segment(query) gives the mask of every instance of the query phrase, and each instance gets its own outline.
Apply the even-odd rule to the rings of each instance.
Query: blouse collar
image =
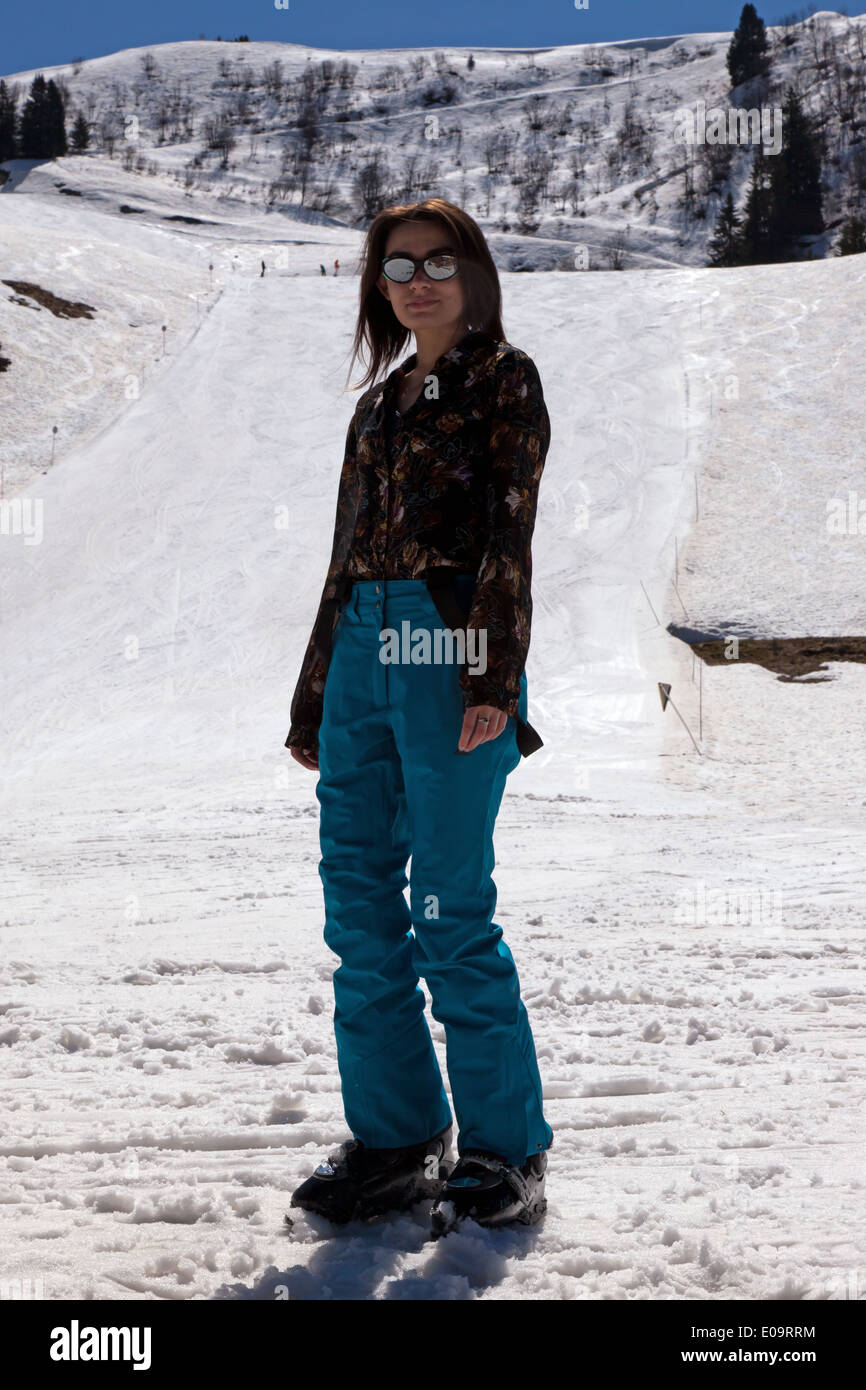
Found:
[[[480,340],[490,339],[490,335],[483,330],[473,329],[467,332],[453,347],[439,357],[430,369],[431,373],[440,362],[458,363],[466,358]],[[388,381],[402,373],[407,374],[413,370],[417,363],[417,352],[414,352],[390,373]]]
[[[465,360],[481,342],[492,343],[494,338],[488,332],[478,329],[471,329],[452,348],[438,358],[431,371],[441,364],[451,367]],[[403,373],[407,373],[413,369],[417,362],[417,351],[413,353],[391,371],[378,388],[372,402],[372,407],[374,411],[384,402],[386,408],[390,409],[392,398],[397,389],[398,377]]]

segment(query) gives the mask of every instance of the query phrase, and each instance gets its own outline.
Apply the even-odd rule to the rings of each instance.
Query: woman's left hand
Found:
[[[482,743],[496,738],[507,725],[507,716],[503,711],[488,705],[476,705],[466,709],[457,749],[458,752],[469,752]]]

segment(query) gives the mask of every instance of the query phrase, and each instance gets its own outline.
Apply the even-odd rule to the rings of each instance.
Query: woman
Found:
[[[346,1121],[354,1136],[293,1193],[292,1204],[343,1221],[403,1208],[432,1195],[434,1236],[465,1215],[485,1226],[537,1221],[545,1209],[544,1178],[553,1131],[544,1118],[537,1060],[513,958],[492,916],[495,906],[493,827],[508,773],[542,742],[527,721],[526,657],[530,632],[531,537],[550,428],[538,373],[530,357],[504,340],[498,273],[479,227],[464,211],[439,198],[384,210],[372,222],[365,243],[353,361],[365,341],[372,352],[364,386],[415,336],[417,351],[360,398],[348,430],[330,567],[294,697],[287,746],[301,765],[319,772],[321,875],[326,909],[325,941],[342,962],[334,974],[336,1039]],[[445,1027],[449,1081],[459,1128],[458,1161],[452,1168],[452,1117],[426,1021],[421,975],[431,991],[433,1016]],[[410,906],[403,894],[411,854]]]

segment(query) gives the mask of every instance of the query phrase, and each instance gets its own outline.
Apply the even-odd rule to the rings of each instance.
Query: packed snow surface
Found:
[[[616,274],[502,274],[506,335],[537,361],[553,426],[535,533],[528,713],[545,744],[512,774],[497,825],[497,916],[517,962],[554,1132],[543,1224],[488,1233],[470,1225],[429,1245],[427,1209],[335,1233],[300,1213],[283,1228],[291,1190],[347,1135],[332,1032],[334,958],[323,944],[315,779],[284,750],[292,693],[327,564],[343,441],[356,396],[345,389],[361,237],[340,227],[208,206],[209,225],[172,224],[56,196],[41,167],[0,197],[4,274],[96,308],[95,318],[66,318],[0,298],[0,339],[14,366],[0,381],[14,423],[3,425],[9,524],[0,537],[0,699],[5,808],[0,831],[0,1226],[4,1279],[27,1281],[46,1299],[402,1299],[864,1299],[864,922],[863,666],[837,662],[820,679],[786,681],[750,664],[704,667],[665,628],[672,621],[748,635],[864,634],[863,529],[830,534],[827,505],[862,487],[866,258],[730,270],[652,269]],[[428,1018],[446,1081],[444,1030]],[[163,211],[191,208],[167,183]],[[673,703],[663,713],[657,683],[670,683]]]

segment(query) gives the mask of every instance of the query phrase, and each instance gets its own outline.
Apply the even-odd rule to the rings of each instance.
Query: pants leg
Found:
[[[497,738],[479,745],[468,755],[455,752],[464,714],[457,666],[400,664],[388,666],[389,702],[403,773],[412,845],[411,914],[415,937],[415,965],[431,991],[433,1016],[444,1025],[452,1100],[459,1128],[458,1151],[488,1149],[515,1163],[551,1145],[553,1133],[543,1114],[541,1081],[527,1011],[521,999],[518,972],[501,927],[492,920],[498,895],[492,877],[495,861],[493,833],[507,778],[520,762],[513,716]],[[424,585],[415,592],[388,597],[389,623],[396,629],[407,615],[413,630],[442,628],[442,622]],[[521,678],[520,714],[527,717],[526,675]]]
[[[378,630],[369,617],[363,622],[351,599],[337,622],[319,736],[320,876],[325,894],[325,944],[342,960],[333,977],[335,1002],[334,1023],[345,1117],[352,1134],[370,1147],[393,1147],[422,1141],[444,1129],[453,1120],[425,1015],[425,1002],[413,956],[410,914],[404,895],[410,846],[402,773],[385,704],[384,669],[378,661]]]
[[[514,960],[493,917],[495,906],[493,831],[507,776],[520,762],[513,717],[499,737],[463,755],[455,751],[464,713],[456,665],[380,662],[382,627],[435,630],[443,625],[422,581],[369,581],[356,585],[335,633],[320,739],[321,873],[326,896],[326,940],[343,962],[335,977],[335,1027],[347,1123],[366,1144],[387,1147],[426,1138],[449,1123],[450,1112],[423,1013],[422,974],[431,990],[433,1015],[445,1028],[448,1072],[459,1129],[458,1150],[486,1148],[515,1163],[550,1145],[554,1133],[544,1118],[536,1054]],[[410,910],[403,896],[408,853],[412,853]],[[521,680],[521,715],[526,716],[526,677]]]

